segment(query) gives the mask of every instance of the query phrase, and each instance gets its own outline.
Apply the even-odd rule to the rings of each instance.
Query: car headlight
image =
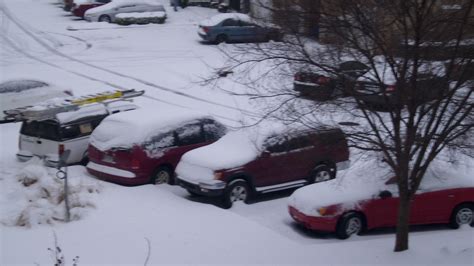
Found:
[[[222,172],[217,171],[213,173],[215,174],[214,175],[213,179],[216,180],[222,180],[222,179],[224,175],[224,173]]]
[[[317,208],[317,212],[322,216],[326,216],[324,215],[327,214],[327,208],[323,207],[319,207],[321,208]]]

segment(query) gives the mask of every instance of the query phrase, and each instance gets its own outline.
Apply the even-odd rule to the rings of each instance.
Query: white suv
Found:
[[[105,104],[99,103],[86,105],[75,111],[65,112],[56,114],[53,119],[38,121],[27,121],[23,122],[20,132],[19,143],[19,150],[16,157],[21,161],[26,161],[36,156],[44,159],[46,165],[51,166],[56,166],[59,161],[59,156],[63,151],[67,150],[71,151],[66,163],[71,164],[79,163],[86,164],[88,161],[87,151],[90,134],[108,114],[137,109],[137,106],[127,101],[116,101]]]

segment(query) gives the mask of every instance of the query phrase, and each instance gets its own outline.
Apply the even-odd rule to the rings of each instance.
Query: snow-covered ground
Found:
[[[69,265],[75,256],[79,256],[79,265],[143,265],[149,252],[149,265],[156,264],[283,264],[332,265],[339,264],[380,265],[384,264],[437,265],[474,264],[474,231],[470,227],[453,230],[440,226],[418,228],[410,234],[410,250],[402,253],[392,253],[395,237],[392,230],[380,230],[341,242],[331,235],[317,234],[305,231],[295,225],[287,212],[287,198],[291,191],[262,196],[253,205],[237,204],[230,210],[224,210],[204,199],[191,197],[181,188],[167,185],[157,186],[124,187],[99,181],[88,175],[82,166],[69,167],[71,183],[88,180],[87,185],[97,189],[89,199],[94,202],[80,213],[81,219],[67,223],[56,221],[27,228],[0,225],[0,265],[52,265],[53,261],[48,248],[54,248],[54,233]],[[165,24],[124,26],[87,22],[74,18],[54,5],[57,0],[0,0],[0,81],[22,78],[41,80],[68,89],[79,95],[119,88],[146,89],[146,95],[135,101],[138,105],[156,108],[164,113],[169,105],[213,114],[226,125],[234,126],[246,118],[258,116],[259,108],[245,97],[239,97],[199,82],[215,68],[222,67],[225,59],[218,47],[201,43],[196,31],[197,23],[217,13],[214,9],[191,7],[175,12],[170,8],[167,0],[162,0],[169,16]],[[25,197],[10,195],[19,177],[24,172],[46,174],[50,171],[37,166],[27,166],[16,161],[19,124],[0,124],[0,204],[2,221],[13,216],[10,204],[19,204]],[[229,92],[243,90],[237,83],[228,82],[225,89]],[[351,169],[339,174],[340,180],[349,179]]]

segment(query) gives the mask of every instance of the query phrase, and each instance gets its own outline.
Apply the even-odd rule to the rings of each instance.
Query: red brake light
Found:
[[[58,154],[61,155],[63,154],[65,149],[64,144],[59,144],[58,149]]]
[[[330,79],[327,77],[323,76],[319,76],[317,79],[317,83],[320,84],[325,84],[329,83]]]
[[[388,87],[387,85],[386,92],[392,92],[396,90],[396,87],[393,85],[389,85]]]
[[[206,33],[210,32],[209,31],[209,28],[207,27],[202,27],[203,31]]]

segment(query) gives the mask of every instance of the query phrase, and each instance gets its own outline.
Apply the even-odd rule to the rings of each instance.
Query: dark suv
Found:
[[[316,182],[321,182],[335,178],[337,170],[346,169],[349,165],[349,151],[344,133],[339,128],[325,128],[314,131],[274,131],[269,134],[262,132],[255,132],[249,129],[232,132],[213,144],[186,153],[182,158],[176,169],[178,184],[193,194],[221,197],[226,208],[232,206],[232,202],[241,200],[247,202],[253,193],[263,193],[297,187]]]

